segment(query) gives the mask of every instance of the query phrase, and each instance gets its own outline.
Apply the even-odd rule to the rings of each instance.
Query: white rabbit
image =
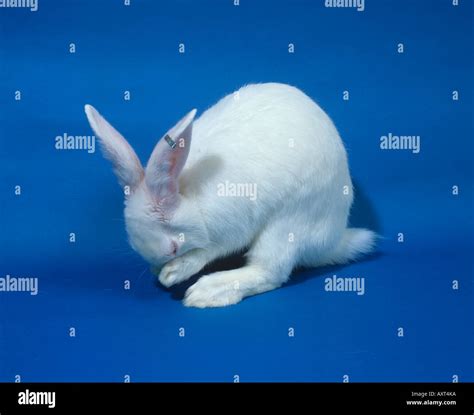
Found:
[[[298,266],[312,267],[345,263],[371,251],[376,237],[372,230],[347,228],[348,217],[353,198],[352,185],[344,146],[332,121],[318,105],[296,87],[278,83],[247,85],[238,91],[225,97],[195,120],[196,109],[189,112],[156,145],[144,170],[131,145],[91,106],[85,105],[87,117],[115,171],[122,186],[128,186],[129,194],[125,200],[125,221],[131,246],[156,268],[160,269],[159,282],[168,287],[188,279],[214,260],[246,249],[247,264],[241,268],[203,276],[187,290],[184,300],[185,306],[216,307],[238,303],[245,297],[278,288],[288,280],[293,269]]]

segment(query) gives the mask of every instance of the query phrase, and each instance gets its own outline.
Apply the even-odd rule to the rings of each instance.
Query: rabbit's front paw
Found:
[[[219,272],[202,277],[186,291],[185,297],[183,301],[185,306],[201,308],[214,307],[221,307],[235,304],[241,301],[243,297],[238,285],[235,281],[226,278],[226,272]]]
[[[186,280],[200,271],[204,267],[207,262],[207,257],[205,251],[196,249],[188,252],[181,256],[175,258],[166,264],[164,266],[159,274],[158,279],[165,287],[169,287],[175,284],[177,284]]]
[[[175,284],[184,281],[190,277],[187,272],[187,268],[184,260],[180,257],[179,257],[172,260],[163,266],[160,273],[158,277],[160,283],[166,287],[170,287]]]

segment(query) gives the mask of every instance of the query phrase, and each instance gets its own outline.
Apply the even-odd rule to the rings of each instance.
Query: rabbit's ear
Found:
[[[138,185],[144,176],[143,168],[136,154],[132,148],[122,135],[111,126],[98,112],[94,107],[86,104],[85,110],[88,120],[93,130],[99,139],[105,156],[113,163],[114,171],[117,176],[121,186],[128,186],[132,189]]]
[[[189,153],[191,142],[193,121],[196,113],[194,108],[172,128],[167,133],[157,144],[154,149],[146,166],[145,181],[147,185],[159,203],[171,209],[177,200],[178,190],[178,178],[180,173],[184,166]]]

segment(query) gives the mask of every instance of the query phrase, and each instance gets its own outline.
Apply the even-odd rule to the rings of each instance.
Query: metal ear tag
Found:
[[[176,143],[167,133],[164,137],[165,140],[169,145],[173,150],[176,146]]]

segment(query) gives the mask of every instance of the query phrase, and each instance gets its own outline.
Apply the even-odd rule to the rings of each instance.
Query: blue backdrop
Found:
[[[124,0],[84,1],[38,0],[38,10],[0,8],[0,277],[38,277],[38,295],[21,292],[0,292],[0,381],[334,381],[473,381],[473,122],[472,118],[473,32],[472,1],[432,0],[365,0],[365,9],[325,7],[325,0],[248,0],[166,1]],[[222,97],[246,83],[276,81],[296,85],[317,101],[334,120],[347,147],[357,195],[351,223],[376,229],[382,236],[376,255],[348,266],[297,272],[285,288],[247,299],[233,307],[203,310],[184,308],[180,301],[184,286],[168,292],[156,284],[145,262],[128,247],[122,215],[123,196],[110,167],[99,152],[56,150],[55,139],[58,135],[93,135],[83,111],[84,103],[92,103],[128,138],[144,162],[160,136],[193,106],[202,112]],[[365,294],[325,291],[325,277],[365,277]],[[420,152],[380,149],[380,137],[390,134],[420,136]]]

